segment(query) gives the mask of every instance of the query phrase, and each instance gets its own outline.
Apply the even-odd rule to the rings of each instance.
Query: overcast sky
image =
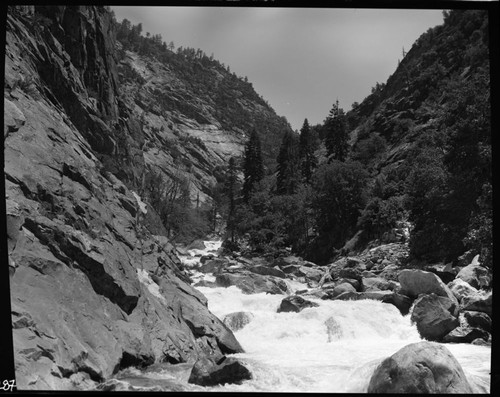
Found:
[[[361,102],[371,91],[376,82],[383,83],[394,72],[403,47],[408,51],[416,39],[429,28],[443,23],[442,10],[329,9],[323,8],[173,7],[137,7],[113,6],[118,22],[127,17],[134,25],[141,22],[143,26],[143,33],[160,34],[168,44],[172,40],[176,46],[199,48],[209,55],[213,53],[216,59],[228,66],[239,76],[247,76],[257,92],[263,96],[280,116],[285,116],[294,129],[300,129],[306,117],[311,125],[323,122],[336,99],[344,110],[349,110],[353,102]]]

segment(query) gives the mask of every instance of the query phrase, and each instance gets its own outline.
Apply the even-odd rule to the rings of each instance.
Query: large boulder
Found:
[[[277,311],[278,313],[283,312],[299,312],[306,308],[313,307],[318,307],[318,304],[305,299],[300,296],[296,295],[292,295],[287,297],[283,299]]]
[[[222,287],[228,287],[233,285],[241,289],[244,294],[254,294],[263,292],[273,294],[284,294],[289,292],[289,289],[286,283],[282,279],[272,276],[265,276],[247,271],[242,271],[235,273],[230,273],[224,272],[216,275],[216,284]]]
[[[368,385],[368,393],[396,393],[400,394],[411,393],[456,393],[471,394],[473,390],[467,379],[461,366],[455,358],[447,348],[439,344],[424,341],[408,345],[403,348],[390,357],[384,360],[375,370]]]
[[[236,359],[232,357],[228,358],[224,357],[215,364],[214,364],[209,360],[204,358],[197,361],[194,366],[189,379],[189,382],[204,386],[211,386],[228,383],[234,383],[238,384],[246,380],[252,379],[252,376],[249,370],[241,363]]]
[[[457,277],[465,281],[473,287],[478,289],[481,288],[486,288],[490,286],[492,279],[491,272],[487,269],[481,266],[478,261],[479,255],[476,255],[470,264],[461,269],[457,275]]]
[[[432,341],[439,341],[451,331],[460,325],[460,323],[457,317],[458,313],[458,308],[456,303],[445,297],[434,294],[423,295],[415,301],[411,317],[411,321],[416,324],[418,330],[422,338]]]
[[[478,290],[465,281],[460,278],[456,278],[447,285],[459,302],[463,301],[463,298],[472,296],[477,294]]]
[[[484,294],[477,294],[466,297],[463,298],[461,302],[461,310],[472,311],[483,312],[491,316],[492,312],[492,292]]]
[[[245,327],[253,319],[254,315],[250,312],[239,311],[239,312],[229,313],[222,318],[223,323],[232,331],[237,331]]]
[[[401,286],[400,293],[408,296],[414,298],[418,297],[421,294],[433,294],[447,298],[458,304],[458,302],[454,295],[438,276],[433,273],[420,270],[413,270],[405,269],[400,272],[399,277],[399,281]]]

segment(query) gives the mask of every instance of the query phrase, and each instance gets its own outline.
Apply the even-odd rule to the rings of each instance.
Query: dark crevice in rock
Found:
[[[132,312],[136,306],[138,301],[138,296],[128,296],[109,274],[104,269],[103,264],[86,255],[81,249],[72,243],[68,237],[61,231],[47,228],[28,218],[27,217],[23,226],[34,234],[43,244],[47,245],[50,250],[56,257],[67,265],[71,267],[74,261],[77,267],[86,274],[95,292],[100,295],[104,296],[117,305],[128,314]]]
[[[78,373],[81,372],[87,373],[92,381],[99,383],[103,382],[105,380],[102,376],[102,375],[98,373],[90,367],[84,365],[80,367],[78,367],[75,371],[59,366],[57,367],[64,378],[69,378],[73,375]]]
[[[68,163],[64,163],[62,172],[64,176],[65,176],[78,183],[79,183],[85,187],[90,191],[92,192],[93,190],[91,185],[87,180],[80,172],[79,170],[72,166],[67,164]]]
[[[107,223],[105,224],[107,228],[113,235],[116,240],[124,244],[133,251],[136,248],[131,244],[121,235],[117,232],[115,228]]]
[[[25,197],[32,200],[36,200],[36,194],[30,190],[28,186],[22,181],[10,175],[9,173],[5,172],[4,174],[6,179],[11,182],[17,185],[18,185],[22,192]]]
[[[137,213],[137,209],[135,205],[129,200],[122,197],[119,197],[119,200],[123,208],[128,211],[131,215],[134,219]]]
[[[192,323],[189,319],[185,319],[184,317],[185,324],[186,323],[192,332],[195,337],[198,338],[206,335],[207,336],[211,336],[213,335],[208,335],[204,326],[197,326]]]
[[[154,358],[150,356],[146,356],[142,355],[138,356],[133,355],[127,352],[123,352],[122,356],[119,362],[115,367],[113,371],[113,375],[122,370],[129,367],[143,368],[148,366],[154,363]]]

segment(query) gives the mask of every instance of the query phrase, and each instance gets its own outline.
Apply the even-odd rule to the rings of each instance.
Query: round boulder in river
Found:
[[[408,345],[386,359],[377,367],[372,376],[368,388],[368,393],[443,393],[462,393],[466,394],[473,393],[472,388],[465,376],[463,369],[455,358],[447,348],[437,343],[423,341]]]

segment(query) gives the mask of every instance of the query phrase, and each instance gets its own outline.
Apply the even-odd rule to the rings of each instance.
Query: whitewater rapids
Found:
[[[251,312],[251,320],[245,327],[233,333],[246,352],[234,355],[252,372],[252,379],[239,385],[229,384],[212,387],[205,387],[187,383],[187,377],[180,378],[170,373],[152,375],[137,368],[128,368],[120,372],[117,377],[121,383],[135,386],[139,390],[191,391],[248,392],[299,392],[366,393],[371,376],[379,363],[408,344],[422,341],[416,328],[411,322],[409,315],[403,317],[395,306],[373,300],[349,301],[322,300],[306,297],[320,306],[305,309],[298,313],[276,313],[284,296],[261,293],[245,295],[235,285],[227,288],[200,287],[196,288],[206,296],[209,310],[222,320],[226,314],[237,312]],[[491,347],[466,344],[444,344],[460,363],[475,393],[490,393]],[[180,256],[185,266],[190,269],[194,285],[198,280],[215,281],[213,274],[203,274],[195,270],[202,255],[216,252],[221,243],[214,241],[205,241],[206,250],[190,250],[187,255]],[[157,291],[155,283],[142,273],[138,275],[154,295]],[[291,291],[308,289],[307,285],[286,279]]]
[[[319,307],[307,308],[298,313],[276,313],[284,296],[261,293],[246,296],[235,285],[228,288],[196,287],[207,297],[209,310],[221,319],[227,314],[241,311],[253,313],[252,319],[243,329],[233,332],[246,352],[233,355],[243,362],[252,373],[253,379],[238,385],[225,385],[203,389],[217,391],[264,392],[366,392],[371,375],[381,361],[407,345],[421,340],[415,325],[411,324],[410,315],[402,316],[395,306],[373,300],[351,301],[334,301],[306,298],[319,304]],[[467,378],[477,393],[489,392],[491,351],[490,347],[465,344],[445,344],[462,366]],[[207,250],[196,250],[193,255],[216,251],[221,242],[205,242]],[[308,289],[307,285],[287,280],[292,291]],[[194,279],[214,280],[213,275],[194,272]],[[193,265],[199,257],[192,257],[187,260]]]

